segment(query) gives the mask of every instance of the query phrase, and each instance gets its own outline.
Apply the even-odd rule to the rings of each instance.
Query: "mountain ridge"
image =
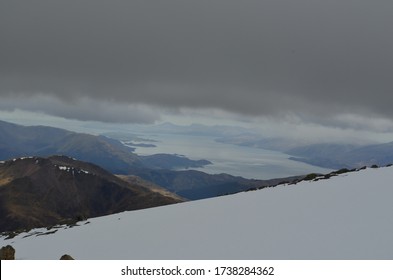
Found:
[[[299,141],[282,138],[267,138],[254,134],[247,134],[245,135],[240,135],[221,137],[216,139],[217,142],[230,144],[240,146],[253,147],[263,149],[274,150],[282,152],[289,155],[289,159],[324,168],[333,169],[349,168],[349,169],[375,165],[383,166],[393,162],[393,142],[373,144],[361,144],[329,142],[307,144],[303,141]]]
[[[133,210],[180,202],[184,200],[163,194],[143,186],[141,182],[130,183],[122,180],[96,165],[62,156],[52,156],[47,158],[37,157],[19,158],[0,163],[0,231],[24,230],[38,226],[51,226],[61,223],[73,222],[77,220],[106,215],[129,210]]]
[[[303,162],[321,167],[337,169],[342,168],[358,168],[364,166],[380,165],[381,166],[387,165],[393,162],[393,142],[387,142],[389,143],[366,145],[358,146],[360,145],[342,144],[317,144],[295,148],[287,151],[288,154],[293,155],[290,159]]]
[[[205,160],[192,160],[178,155],[162,154],[147,156],[139,156],[134,153],[135,149],[126,145],[115,139],[100,135],[99,136],[83,133],[78,133],[62,129],[44,126],[24,126],[0,121],[0,160],[12,159],[17,157],[63,155],[94,163],[99,165],[115,174],[129,174],[135,168],[166,169],[170,169],[196,167],[201,167],[211,163]]]
[[[97,136],[49,127],[38,127],[32,126],[26,127],[0,121],[0,129],[7,132],[0,139],[0,160],[5,158],[6,154],[9,158],[25,156],[50,156],[54,154],[59,154],[75,158],[79,160],[91,162],[98,165],[114,174],[125,175],[135,175],[188,199],[198,199],[212,197],[245,190],[250,188],[266,186],[272,184],[270,180],[255,180],[223,174],[210,175],[200,171],[190,170],[175,170],[184,168],[199,167],[212,163],[205,160],[192,160],[180,155],[159,154],[148,156],[139,156],[133,153],[133,148],[128,147],[117,140],[103,136]],[[286,181],[288,178],[279,178],[278,181]]]

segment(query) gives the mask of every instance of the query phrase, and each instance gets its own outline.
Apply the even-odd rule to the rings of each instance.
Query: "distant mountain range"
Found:
[[[223,143],[252,147],[270,150],[276,150],[288,154],[290,159],[325,168],[333,169],[350,168],[356,168],[364,166],[370,166],[375,165],[382,166],[393,163],[393,142],[380,144],[366,145],[343,144],[331,143],[307,144],[280,138],[261,138],[261,136],[250,134],[231,136],[217,138],[216,141]]]
[[[133,153],[134,149],[123,144],[119,141],[108,137],[73,132],[61,129],[43,126],[23,126],[0,121],[0,160],[3,160],[26,156],[40,156],[63,155],[76,158],[80,160],[94,163],[116,174],[129,174],[134,168],[171,169],[197,167],[201,167],[211,163],[205,160],[192,160],[182,156],[167,154],[162,154],[147,156],[139,156]]]
[[[73,132],[61,129],[43,126],[23,126],[0,121],[0,159],[4,160],[9,159],[28,156],[39,156],[66,155],[84,161],[92,162],[105,168],[110,166],[113,173],[123,173],[131,166],[140,166],[141,162],[137,155],[132,153],[133,149],[127,147],[121,144],[121,142],[105,137]]]
[[[96,165],[75,160],[71,158],[62,156],[53,156],[48,158],[36,157],[21,158],[0,162],[0,231],[23,230],[38,227],[46,227],[61,223],[72,223],[92,217],[102,216],[129,210],[141,209],[180,202],[185,199],[152,188],[141,180],[132,182],[123,180],[115,176]]]
[[[267,186],[280,182],[291,180],[296,177],[268,180],[252,180],[225,174],[210,175],[203,172],[191,170],[176,171],[176,169],[185,168],[200,167],[211,163],[206,160],[192,160],[183,156],[167,154],[159,154],[148,156],[139,156],[133,153],[134,149],[126,146],[118,140],[106,137],[73,132],[56,128],[41,126],[23,126],[0,121],[0,160],[31,156],[39,156],[64,155],[83,161],[94,163],[114,174],[125,175],[135,175],[177,194],[191,200],[205,198],[243,191],[251,188]]]
[[[344,144],[318,144],[295,148],[287,151],[288,154],[293,155],[290,159],[299,161],[318,166],[335,169],[344,168],[356,168],[364,166],[370,166],[374,165],[383,166],[393,163],[393,142],[390,143],[371,145],[360,146]]]

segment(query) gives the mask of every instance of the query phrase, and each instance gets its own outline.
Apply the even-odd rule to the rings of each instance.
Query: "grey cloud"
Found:
[[[91,121],[112,122],[125,123],[129,122],[145,124],[150,124],[160,119],[159,112],[157,109],[146,106],[134,104],[127,104],[113,103],[109,101],[105,102],[84,97],[65,102],[55,97],[42,95],[38,95],[33,97],[2,97],[2,100],[0,104],[0,110],[9,111],[18,109],[40,113],[45,113],[50,115],[62,117],[67,119],[71,119],[85,121]]]
[[[57,97],[65,102],[83,97],[113,104],[142,104],[172,108],[218,108],[241,114],[262,115],[298,114],[311,118],[327,120],[337,114],[352,114],[378,116],[393,119],[393,77],[393,38],[391,34],[393,1],[307,0],[293,1],[289,0],[245,1],[222,0],[176,1],[101,1],[5,1],[0,2],[0,29],[2,41],[0,45],[0,98],[7,96],[32,96],[39,93]]]

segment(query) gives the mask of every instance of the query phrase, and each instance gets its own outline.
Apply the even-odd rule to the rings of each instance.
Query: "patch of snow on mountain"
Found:
[[[65,171],[69,171],[70,169],[70,167],[64,166],[58,166],[59,169]]]
[[[28,236],[28,232],[8,240],[0,238],[0,246],[11,245],[16,249],[16,258],[21,259],[59,259],[62,254],[69,254],[76,259],[393,259],[393,251],[393,168],[368,169],[313,182],[304,181],[295,185],[286,185],[222,197],[202,200],[142,210],[126,212],[88,220],[88,224],[84,221],[71,228],[58,228],[56,232],[49,230],[53,234]],[[34,230],[46,233],[46,229]]]
[[[62,170],[63,171],[72,172],[74,175],[75,171],[79,174],[82,173],[87,174],[91,174],[87,171],[82,169],[77,169],[73,167],[65,166],[60,166],[54,165],[58,167],[58,169]]]

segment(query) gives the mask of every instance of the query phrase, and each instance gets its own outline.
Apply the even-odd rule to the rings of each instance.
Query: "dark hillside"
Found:
[[[180,202],[181,200],[154,192],[140,184],[126,182],[97,166],[89,163],[77,161],[67,157],[56,156],[48,158],[42,158],[36,157],[12,160],[0,164],[0,231],[22,230],[37,227],[46,227],[60,223],[73,222],[77,220],[111,214],[128,210],[140,209]]]

